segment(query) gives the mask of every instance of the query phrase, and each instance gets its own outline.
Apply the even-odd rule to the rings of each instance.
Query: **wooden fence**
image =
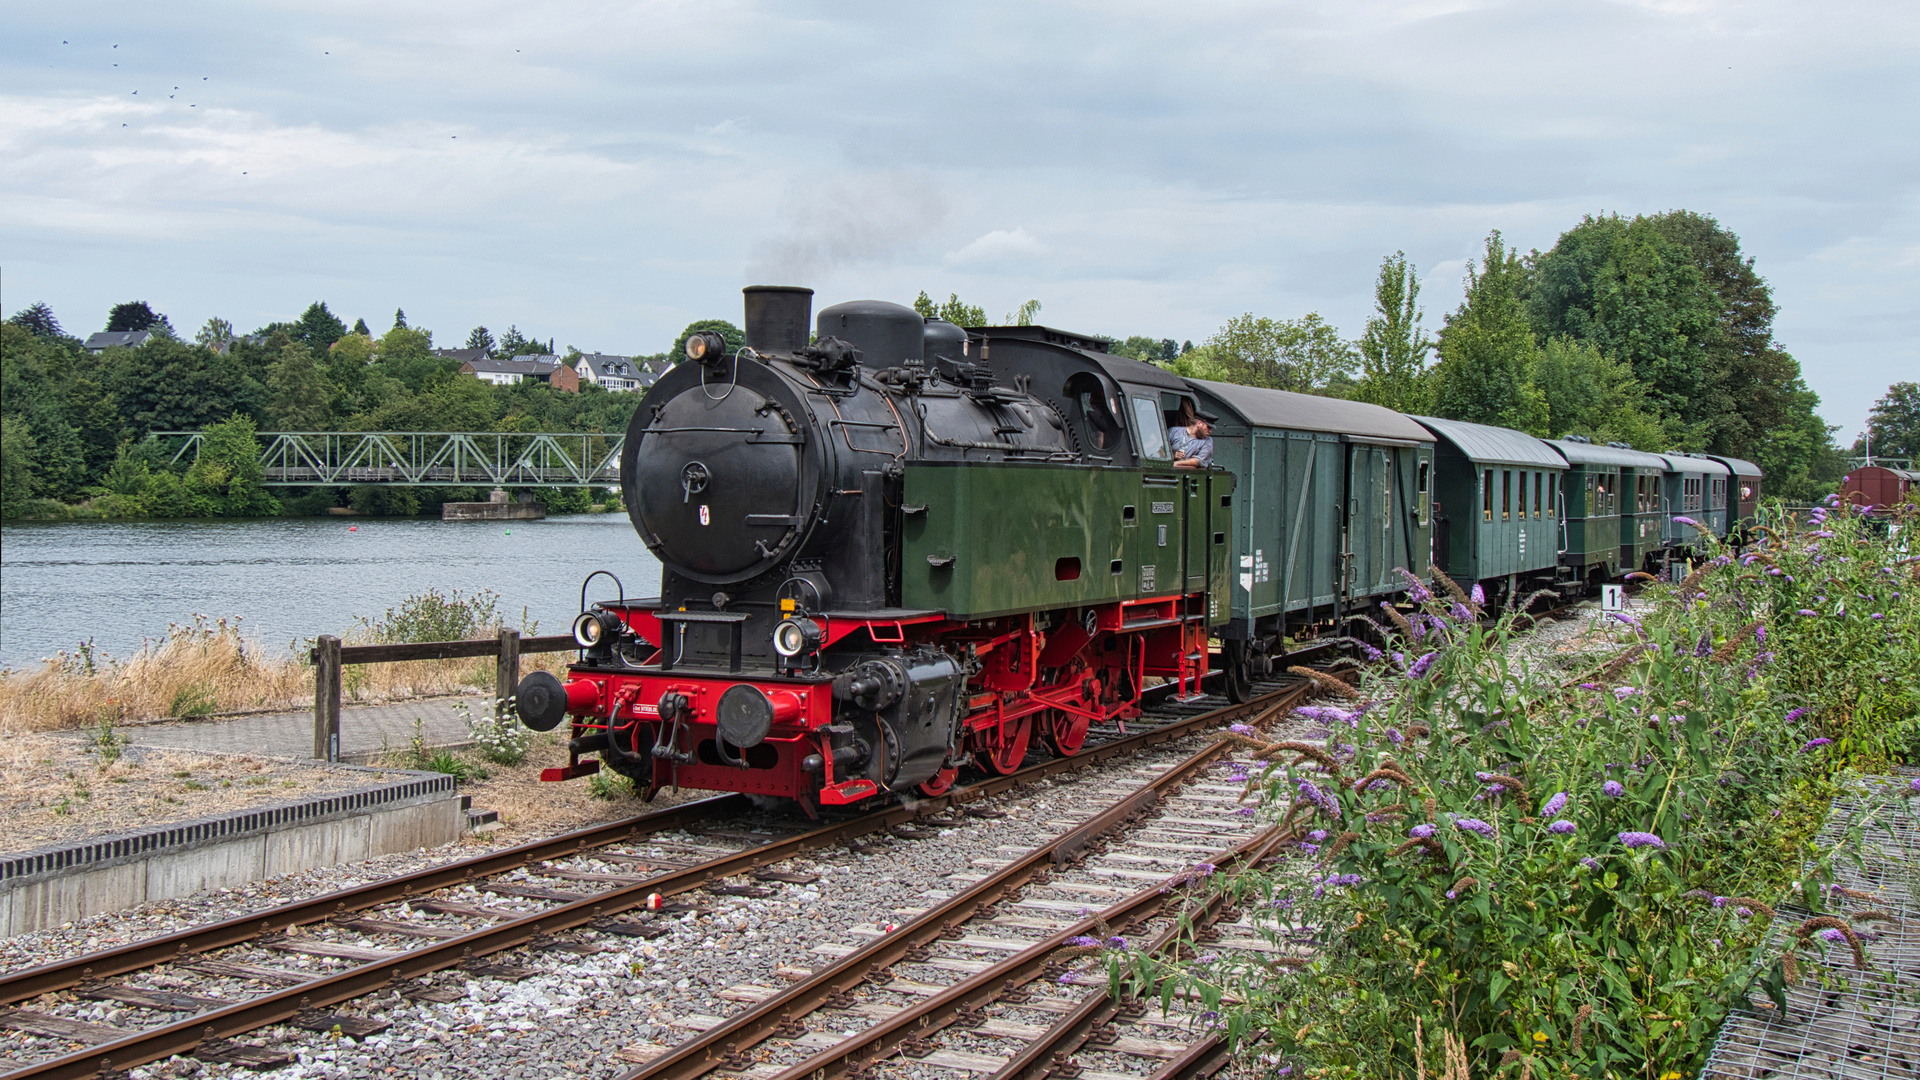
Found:
[[[313,730],[313,757],[328,761],[339,761],[342,673],[346,665],[493,656],[496,660],[494,701],[501,704],[514,696],[519,676],[519,657],[526,653],[569,651],[579,647],[570,634],[523,638],[517,629],[506,628],[493,638],[438,642],[344,646],[336,635],[321,635],[309,654],[316,673]]]

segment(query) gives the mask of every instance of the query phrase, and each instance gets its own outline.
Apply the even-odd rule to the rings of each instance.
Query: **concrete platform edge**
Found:
[[[0,936],[11,936],[150,901],[180,897],[300,871],[452,842],[465,832],[466,815],[450,775],[406,771],[401,780],[257,809],[224,814],[0,856]]]

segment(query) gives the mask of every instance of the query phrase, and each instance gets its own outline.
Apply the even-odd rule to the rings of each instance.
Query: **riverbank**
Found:
[[[582,579],[602,568],[618,575],[629,597],[655,593],[660,569],[622,514],[556,516],[537,522],[443,522],[437,519],[342,517],[232,521],[160,521],[11,525],[0,528],[0,667],[28,673],[63,652],[130,657],[163,643],[174,625],[191,624],[197,615],[229,618],[265,657],[297,657],[318,634],[352,635],[362,621],[429,587],[465,595],[494,592],[502,619],[531,633],[565,630],[579,609]],[[587,599],[614,598],[620,588],[602,577]]]

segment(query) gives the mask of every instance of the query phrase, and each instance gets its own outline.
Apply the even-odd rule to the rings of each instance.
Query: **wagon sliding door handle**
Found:
[[[955,561],[955,556],[945,556],[927,555],[927,562],[931,567],[940,568],[951,566]]]

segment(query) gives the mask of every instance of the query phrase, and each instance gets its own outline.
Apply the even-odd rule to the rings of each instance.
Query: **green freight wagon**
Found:
[[[1564,541],[1560,561],[1576,578],[1590,585],[1641,568],[1663,544],[1659,492],[1666,465],[1664,457],[1613,444],[1599,445],[1578,437],[1564,439],[1547,441],[1569,464],[1563,483]]]
[[[1434,561],[1463,587],[1478,581],[1492,595],[1510,596],[1521,589],[1549,585],[1558,580],[1561,522],[1558,511],[1561,480],[1567,461],[1543,441],[1512,429],[1422,416],[1414,418],[1436,435]]]
[[[1190,379],[1204,409],[1217,414],[1214,462],[1237,476],[1232,522],[1235,565],[1231,568],[1231,622],[1220,632],[1231,653],[1254,656],[1256,674],[1270,657],[1284,653],[1283,639],[1311,625],[1337,623],[1348,613],[1373,610],[1381,600],[1407,590],[1398,568],[1423,575],[1430,559],[1430,501],[1433,472],[1433,439],[1421,426],[1390,410],[1360,402]]]

